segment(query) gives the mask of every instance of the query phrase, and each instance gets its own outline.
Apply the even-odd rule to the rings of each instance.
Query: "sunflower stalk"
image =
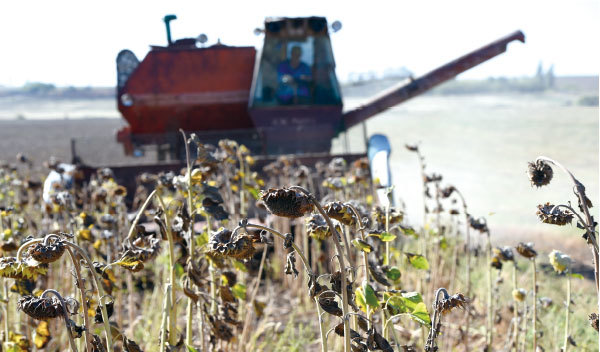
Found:
[[[536,351],[537,347],[537,290],[537,276],[535,258],[534,256],[531,261],[532,265],[533,274],[532,272],[533,284],[532,292],[533,294],[533,307],[532,305],[533,313],[532,323],[533,333],[533,351]]]
[[[571,278],[570,280],[571,273],[570,267],[566,270],[567,286],[567,292],[565,312],[565,333],[563,347],[563,351],[566,352],[568,351],[569,343],[568,339],[569,341],[570,315],[571,292]]]
[[[343,239],[348,250],[348,244],[346,238],[339,235],[339,234],[329,217],[315,197],[307,190],[299,186],[293,186],[289,189],[297,190],[305,194],[315,206],[326,221],[332,234],[333,239],[332,239],[336,247],[336,252],[341,275],[342,307],[344,330],[344,352],[351,352],[350,338],[351,336],[349,322],[348,294],[346,287],[346,268],[344,260],[344,253],[341,247],[339,238]]]
[[[466,263],[466,296],[471,298],[471,261],[470,238],[470,229],[469,216],[466,203],[464,198],[461,192],[457,189],[455,189],[456,194],[458,194],[460,199],[463,206],[463,210],[465,218],[465,241]],[[469,343],[469,338],[470,318],[469,307],[467,306],[465,310],[465,332],[465,351],[469,352],[470,348]]]
[[[487,317],[486,332],[487,348],[489,351],[492,347],[493,339],[493,302],[492,297],[493,285],[492,278],[491,255],[492,248],[489,229],[486,232],[486,236],[487,242],[486,246],[487,270]]]
[[[356,218],[357,219],[356,224],[359,229],[361,240],[365,241],[366,239],[360,215],[356,208],[350,203],[345,203],[351,210]],[[364,270],[365,278],[366,282],[369,282],[369,265],[368,260],[367,253],[361,250],[363,257]],[[367,311],[367,324],[369,330],[371,326],[370,320],[371,318],[370,306],[367,303],[366,307]],[[389,223],[389,205],[386,208],[386,232],[388,231]],[[386,242],[386,252],[389,252],[388,242]],[[382,319],[382,323],[383,325],[386,319]],[[384,328],[382,331],[385,335],[386,331]],[[386,258],[388,258],[387,255],[386,253]]]
[[[72,334],[69,321],[69,317],[68,312],[65,301],[61,295],[55,290],[51,289],[47,289],[41,294],[41,298],[45,298],[49,294],[51,294],[58,298],[62,308],[63,312],[63,317],[65,322],[65,326],[67,331],[70,347],[73,352],[77,352],[77,350]],[[88,313],[86,310],[84,314]]]
[[[513,317],[514,337],[513,343],[514,351],[518,351],[519,333],[519,321],[518,306],[518,302],[514,299]],[[516,291],[518,289],[517,284],[517,264],[516,259],[513,262],[513,291]]]
[[[177,315],[177,307],[175,298],[176,288],[175,258],[174,247],[174,242],[168,216],[168,210],[160,194],[157,194],[157,198],[163,210],[166,231],[169,247],[169,269],[170,285],[171,285],[169,293],[170,293],[169,325],[169,344],[173,346],[177,343],[176,323]]]
[[[168,313],[171,309],[171,299],[170,301],[172,287],[170,283],[165,286],[163,310],[161,328],[161,332],[160,345],[159,352],[165,352],[166,340],[167,331],[168,327],[167,321]]]
[[[82,312],[87,312],[88,310],[87,301],[85,293],[85,288],[83,280],[82,280],[80,264],[73,252],[70,248],[67,248],[67,251],[70,257],[75,270],[77,285],[80,291],[81,300],[82,308]],[[92,351],[92,347],[91,343],[92,337],[90,333],[91,327],[89,323],[89,318],[87,313],[84,313],[83,316],[84,321],[85,333],[84,337],[86,346],[88,351]]]
[[[182,135],[185,147],[186,156],[187,178],[186,176],[187,188],[187,202],[188,214],[190,214],[189,229],[188,228],[189,236],[189,245],[190,261],[194,256],[195,245],[194,240],[194,222],[192,192],[192,185],[191,166],[189,146],[185,132],[181,129],[179,130]],[[193,332],[192,324],[193,320],[193,309],[194,303],[192,299],[188,298],[187,306],[186,329],[186,343],[188,346],[192,346]]]
[[[9,342],[10,322],[10,317],[9,313],[10,305],[10,300],[8,288],[8,280],[7,278],[3,278],[3,283],[4,317],[4,332],[5,342],[7,343]]]

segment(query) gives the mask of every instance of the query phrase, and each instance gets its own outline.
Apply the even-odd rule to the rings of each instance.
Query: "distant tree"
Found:
[[[56,89],[55,85],[53,84],[38,82],[27,82],[23,87],[22,89],[25,93],[38,95],[50,93]]]
[[[554,88],[555,82],[555,76],[553,70],[554,72],[554,65],[551,65],[546,74],[546,83],[548,88]]]
[[[543,68],[542,61],[540,61],[538,65],[535,77],[536,87],[537,85],[538,89],[542,90],[546,88],[544,73]]]

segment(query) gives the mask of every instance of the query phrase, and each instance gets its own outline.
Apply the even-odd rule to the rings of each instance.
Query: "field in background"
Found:
[[[587,187],[587,191],[594,205],[598,204],[598,108],[578,105],[582,97],[598,95],[597,76],[594,81],[559,78],[556,83],[561,89],[539,93],[440,94],[435,92],[413,99],[370,120],[366,125],[368,134],[383,133],[390,138],[393,149],[391,160],[397,199],[404,200],[410,220],[417,225],[422,221],[421,191],[420,187],[418,163],[414,155],[404,150],[404,144],[421,142],[421,149],[427,159],[427,171],[443,174],[445,183],[456,185],[464,193],[474,216],[486,216],[493,234],[504,236],[503,243],[512,244],[520,240],[542,236],[562,241],[566,232],[571,234],[564,244],[573,243],[573,251],[580,251],[587,257],[587,250],[577,236],[579,232],[574,226],[563,229],[539,224],[535,216],[536,206],[545,201],[562,201],[573,199],[570,186],[563,174],[557,174],[550,188],[536,190],[530,186],[525,175],[526,163],[541,154],[562,161]],[[115,140],[115,131],[125,123],[120,119],[113,98],[84,99],[13,97],[2,96],[0,103],[0,159],[13,160],[17,152],[24,152],[35,160],[46,160],[51,154],[68,161],[70,157],[70,138],[77,136],[82,143],[77,145],[88,163],[100,165],[128,162]],[[396,82],[378,81],[344,88],[346,109],[357,106],[378,90]],[[349,130],[348,139],[351,152],[364,151],[362,127]],[[344,135],[334,142],[334,152],[344,152]]]

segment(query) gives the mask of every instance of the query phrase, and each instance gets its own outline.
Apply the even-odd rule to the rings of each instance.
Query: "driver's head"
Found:
[[[294,60],[299,60],[302,54],[302,50],[300,46],[293,46],[291,50],[291,58]]]

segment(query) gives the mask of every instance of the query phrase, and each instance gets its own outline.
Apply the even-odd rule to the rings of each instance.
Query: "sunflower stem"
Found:
[[[175,297],[176,290],[175,259],[174,248],[174,244],[171,227],[169,221],[168,214],[168,210],[160,194],[158,194],[157,198],[164,212],[164,219],[169,246],[169,259],[170,263],[169,272],[171,289],[170,287],[170,298],[169,323],[169,344],[174,347],[177,343],[177,332],[176,328],[177,308]]]
[[[73,352],[77,352],[77,350],[71,331],[69,324],[68,310],[67,309],[66,304],[62,296],[55,290],[51,289],[47,289],[42,293],[41,297],[43,298],[49,294],[51,294],[58,298],[61,304],[61,306],[63,310],[63,317],[65,322],[65,326],[67,330],[69,341],[70,347]]]
[[[463,206],[463,210],[465,218],[465,240],[466,262],[466,296],[471,298],[471,259],[469,223],[469,216],[466,203],[464,198],[461,192],[457,189],[454,190],[458,194]],[[467,306],[465,310],[466,321],[465,324],[465,351],[469,352],[470,348],[469,343],[469,337],[470,319],[469,306]]]
[[[165,347],[166,343],[167,325],[167,321],[168,313],[170,310],[171,301],[170,303],[171,290],[172,288],[170,283],[165,286],[163,310],[162,320],[161,327],[161,331],[160,346],[159,351],[162,352],[166,351]]]
[[[531,260],[532,260],[533,278],[533,307],[532,305],[533,313],[532,323],[533,327],[533,351],[536,351],[537,345],[537,332],[536,328],[537,320],[537,286],[537,278],[535,258],[534,256]]]
[[[10,299],[8,289],[8,280],[7,278],[3,278],[3,295],[5,300],[4,309],[5,314],[4,319],[4,324],[5,342],[8,343],[9,341],[9,334],[10,328],[9,330],[10,322],[9,324],[10,318],[9,314],[10,304]]]
[[[348,297],[346,281],[346,268],[344,260],[344,253],[341,247],[339,237],[344,240],[346,248],[348,249],[347,241],[345,237],[341,237],[329,217],[323,209],[321,205],[309,191],[299,186],[292,186],[290,189],[298,190],[308,196],[311,201],[325,219],[329,227],[332,234],[332,239],[336,247],[337,257],[340,268],[341,278],[342,310],[343,314],[344,334],[344,352],[351,352],[350,339],[350,330],[348,312],[349,314],[348,303]]]
[[[569,344],[568,340],[569,336],[570,314],[571,292],[571,282],[570,278],[571,274],[570,269],[569,267],[566,271],[567,283],[567,293],[566,306],[565,329],[565,334],[564,338],[563,351],[566,352],[568,351]]]
[[[150,203],[153,198],[156,195],[157,191],[155,188],[149,195],[139,210],[130,227],[128,234],[126,238],[127,241],[131,241],[131,239],[134,233],[135,233],[135,229],[140,220],[141,216]]]
[[[487,243],[486,247],[487,267],[487,319],[486,330],[487,350],[490,350],[492,348],[493,338],[493,311],[494,313],[493,307],[492,292],[493,288],[492,277],[492,268],[490,264],[491,260],[491,252],[492,248],[489,229],[486,232]]]
[[[514,339],[513,343],[514,351],[516,352],[518,351],[519,333],[519,326],[518,321],[519,323],[518,308],[518,301],[514,300],[513,316],[514,322]],[[513,261],[513,291],[517,291],[517,263],[515,258]]]
[[[189,226],[189,248],[190,258],[194,258],[195,243],[194,242],[194,219],[192,203],[192,184],[190,154],[186,135],[184,131],[180,129],[184,142],[186,155],[187,177],[187,201],[188,213],[190,217]],[[193,317],[193,309],[194,303],[191,298],[188,298],[187,307],[186,332],[186,343],[188,346],[192,346],[193,331],[192,327]]]
[[[77,285],[80,291],[81,300],[82,308],[82,312],[87,312],[83,314],[85,333],[84,337],[86,346],[88,351],[92,351],[92,345],[91,343],[92,337],[90,333],[91,327],[89,323],[87,300],[85,293],[85,288],[83,280],[82,280],[80,264],[76,259],[76,257],[71,249],[72,248],[66,248],[68,253],[70,257],[75,270]]]

